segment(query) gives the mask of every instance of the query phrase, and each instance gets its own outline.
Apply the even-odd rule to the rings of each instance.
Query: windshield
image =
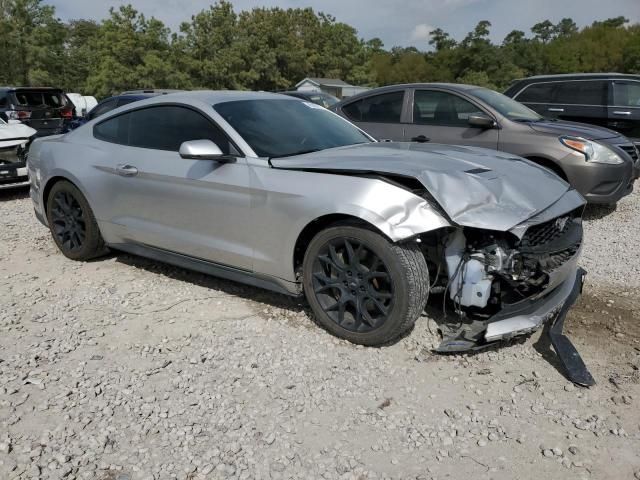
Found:
[[[308,102],[286,99],[262,99],[234,101],[218,104],[213,107],[243,138],[259,156],[273,158],[289,156],[323,150],[331,148],[370,142],[370,138],[353,125],[322,107]]]
[[[482,100],[510,120],[515,121],[537,121],[542,120],[542,117],[532,110],[520,103],[502,94],[492,90],[483,88],[479,88],[471,91],[471,93]]]
[[[312,94],[308,97],[311,102],[323,106],[326,108],[328,108],[339,102],[339,99],[330,95],[326,94]]]

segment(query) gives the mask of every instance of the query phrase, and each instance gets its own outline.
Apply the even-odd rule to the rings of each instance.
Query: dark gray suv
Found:
[[[332,107],[332,110],[348,119],[379,140],[414,142],[428,142],[476,146],[513,153],[551,169],[577,189],[591,203],[613,204],[632,191],[634,180],[640,176],[639,152],[631,141],[614,131],[585,124],[548,120],[523,105],[500,93],[481,87],[457,84],[407,84],[378,88],[350,98]]]
[[[608,73],[581,73],[579,74],[568,74],[537,76],[516,81],[503,93],[546,117],[592,124],[610,128],[626,136],[638,146],[640,146],[640,75]]]

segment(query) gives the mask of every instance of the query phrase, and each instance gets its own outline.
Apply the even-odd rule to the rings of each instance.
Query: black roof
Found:
[[[581,73],[559,74],[541,75],[533,76],[516,80],[513,82],[525,82],[545,80],[569,80],[600,79],[640,79],[640,75],[617,73],[613,72],[607,73]]]
[[[62,91],[62,89],[54,87],[32,87],[30,86],[26,87],[14,86],[2,86],[1,88],[0,86],[0,91],[7,91],[24,90],[47,91]]]

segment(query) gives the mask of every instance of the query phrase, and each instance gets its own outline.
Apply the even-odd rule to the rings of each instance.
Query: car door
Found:
[[[552,93],[552,104],[548,108],[548,113],[552,113],[554,118],[570,121],[585,123],[606,127],[608,123],[607,116],[608,80],[568,80],[566,81],[555,82]]]
[[[121,229],[120,235],[128,241],[251,271],[253,254],[250,231],[250,207],[249,170],[245,159],[239,156],[231,162],[182,159],[177,151],[184,141],[207,139],[214,141],[225,154],[238,152],[222,130],[205,114],[189,107],[178,105],[164,105],[137,109],[98,124],[94,132],[98,139],[117,138],[119,143],[127,143],[118,149],[110,167],[111,179],[110,222]],[[109,124],[115,121],[120,123],[114,128]]]
[[[456,93],[437,89],[415,89],[412,96],[412,122],[405,127],[405,141],[429,141],[435,143],[476,146],[485,148],[498,149],[498,130],[494,128],[486,129],[476,127],[469,125],[469,116],[473,114],[482,114],[494,117],[469,99],[464,98]]]
[[[608,126],[629,138],[635,143],[640,145],[640,81],[626,80],[616,80],[612,81],[613,97],[612,105],[608,107]]]
[[[406,93],[405,88],[394,91],[376,94],[355,100],[342,106],[341,113],[360,128],[379,141],[403,141],[404,133],[403,113]]]

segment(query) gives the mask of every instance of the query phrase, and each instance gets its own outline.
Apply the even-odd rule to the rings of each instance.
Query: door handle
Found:
[[[548,108],[548,111],[553,112],[564,112],[564,108]]]
[[[619,115],[623,115],[627,116],[632,114],[632,112],[630,111],[614,111],[613,114]]]
[[[135,176],[138,174],[138,170],[136,167],[129,165],[125,165],[121,164],[116,167],[116,171],[118,175],[126,177],[130,177]]]
[[[425,143],[430,141],[430,138],[429,138],[424,135],[418,135],[418,136],[411,138],[411,140],[412,142]]]

